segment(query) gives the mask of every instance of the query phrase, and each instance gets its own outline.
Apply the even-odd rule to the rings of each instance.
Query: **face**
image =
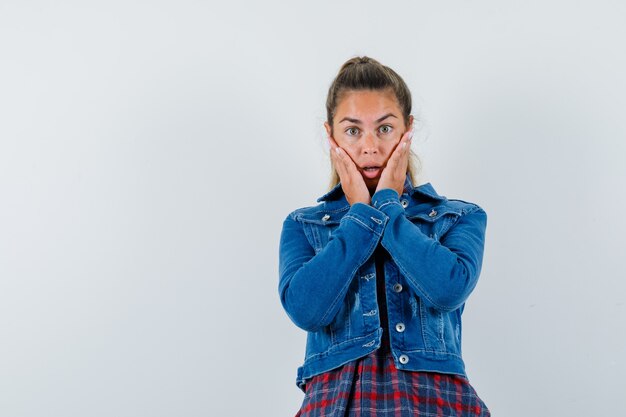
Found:
[[[326,121],[325,126],[328,135],[333,137],[336,143],[349,154],[363,178],[369,190],[376,189],[382,171],[396,146],[407,129],[400,107],[394,93],[390,90],[378,91],[364,90],[346,92],[338,103],[333,121],[334,125],[334,132],[331,136],[331,127]],[[408,126],[412,125],[414,116],[410,116]]]

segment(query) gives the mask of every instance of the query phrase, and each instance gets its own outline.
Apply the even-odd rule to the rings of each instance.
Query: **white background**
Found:
[[[621,414],[625,385],[626,274],[624,270],[626,113],[626,7],[619,1],[296,2],[106,1],[0,1],[0,416],[292,416],[304,397],[295,384],[296,370],[304,358],[305,333],[290,323],[278,299],[278,240],[283,219],[292,209],[311,204],[326,191],[329,171],[322,127],[326,90],[344,60],[366,54],[397,70],[411,88],[421,129],[412,146],[424,161],[422,182],[430,181],[440,194],[479,203],[489,214],[483,272],[464,314],[464,355],[470,380],[495,416],[604,416]]]

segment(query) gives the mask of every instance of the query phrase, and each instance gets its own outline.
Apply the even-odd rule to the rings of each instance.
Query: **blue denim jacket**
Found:
[[[279,292],[281,303],[294,324],[308,332],[304,364],[297,369],[296,385],[304,392],[307,379],[370,353],[380,347],[382,331],[377,302],[374,251],[379,243],[391,255],[384,265],[390,345],[396,367],[402,370],[425,371],[466,375],[461,352],[461,317],[466,300],[476,285],[481,270],[487,217],[485,211],[476,204],[438,195],[429,182],[414,188],[407,174],[403,195],[390,188],[377,191],[371,198],[371,205],[356,203],[350,206],[339,184],[317,200],[318,205],[298,209],[290,213],[284,221],[280,239],[279,258]]]

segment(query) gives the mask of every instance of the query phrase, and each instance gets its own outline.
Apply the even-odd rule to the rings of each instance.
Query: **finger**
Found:
[[[327,136],[329,143],[332,149],[339,147],[337,143],[335,141],[331,136]]]
[[[341,152],[342,150],[337,144],[331,136],[327,137],[331,150],[331,156],[335,164],[335,168],[337,169],[337,165],[341,165],[343,169],[343,167],[345,164],[342,153]]]
[[[338,149],[337,151],[338,146],[334,140],[331,136],[327,136],[327,140],[330,148],[330,152],[331,158],[335,163],[339,161],[338,156]]]
[[[410,145],[408,133],[405,133],[397,144],[389,159],[392,164],[395,164],[399,162],[403,156],[408,155],[410,149]]]
[[[345,171],[346,175],[360,175],[353,160],[351,158],[341,147],[336,147],[336,155],[343,170]]]
[[[333,166],[338,173],[339,174],[343,164],[341,163],[340,158],[337,151],[337,147],[331,145],[330,150],[330,155]],[[330,141],[329,139],[329,143],[330,145]]]
[[[345,160],[345,151],[337,146],[332,148],[331,152],[331,156],[333,163],[334,167],[338,174],[342,183],[344,183],[348,180],[349,176],[349,172]]]
[[[409,136],[406,141],[404,147],[402,151],[401,159],[408,161],[411,150],[411,139]]]
[[[396,152],[401,153],[406,147],[407,141],[409,136],[409,132],[405,132],[401,137],[397,144],[395,146],[393,152],[392,150],[392,155],[396,153]]]
[[[412,141],[412,137],[413,131],[408,131],[410,132],[406,132],[401,141],[400,149],[400,153],[401,153],[400,157],[408,157],[408,156],[410,152],[410,148]]]
[[[411,129],[404,134],[401,140],[402,144],[402,148],[408,151],[408,147],[409,148],[412,141],[413,134],[413,130]]]
[[[335,156],[337,156],[340,162],[345,166],[346,170],[353,172],[353,167],[356,171],[356,165],[348,153],[336,144],[336,142],[329,135],[328,140],[335,152]]]

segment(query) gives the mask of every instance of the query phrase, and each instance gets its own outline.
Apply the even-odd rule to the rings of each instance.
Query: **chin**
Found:
[[[378,183],[378,181],[367,181],[366,184],[367,187],[370,192],[370,194],[373,194],[375,191],[377,187]]]

